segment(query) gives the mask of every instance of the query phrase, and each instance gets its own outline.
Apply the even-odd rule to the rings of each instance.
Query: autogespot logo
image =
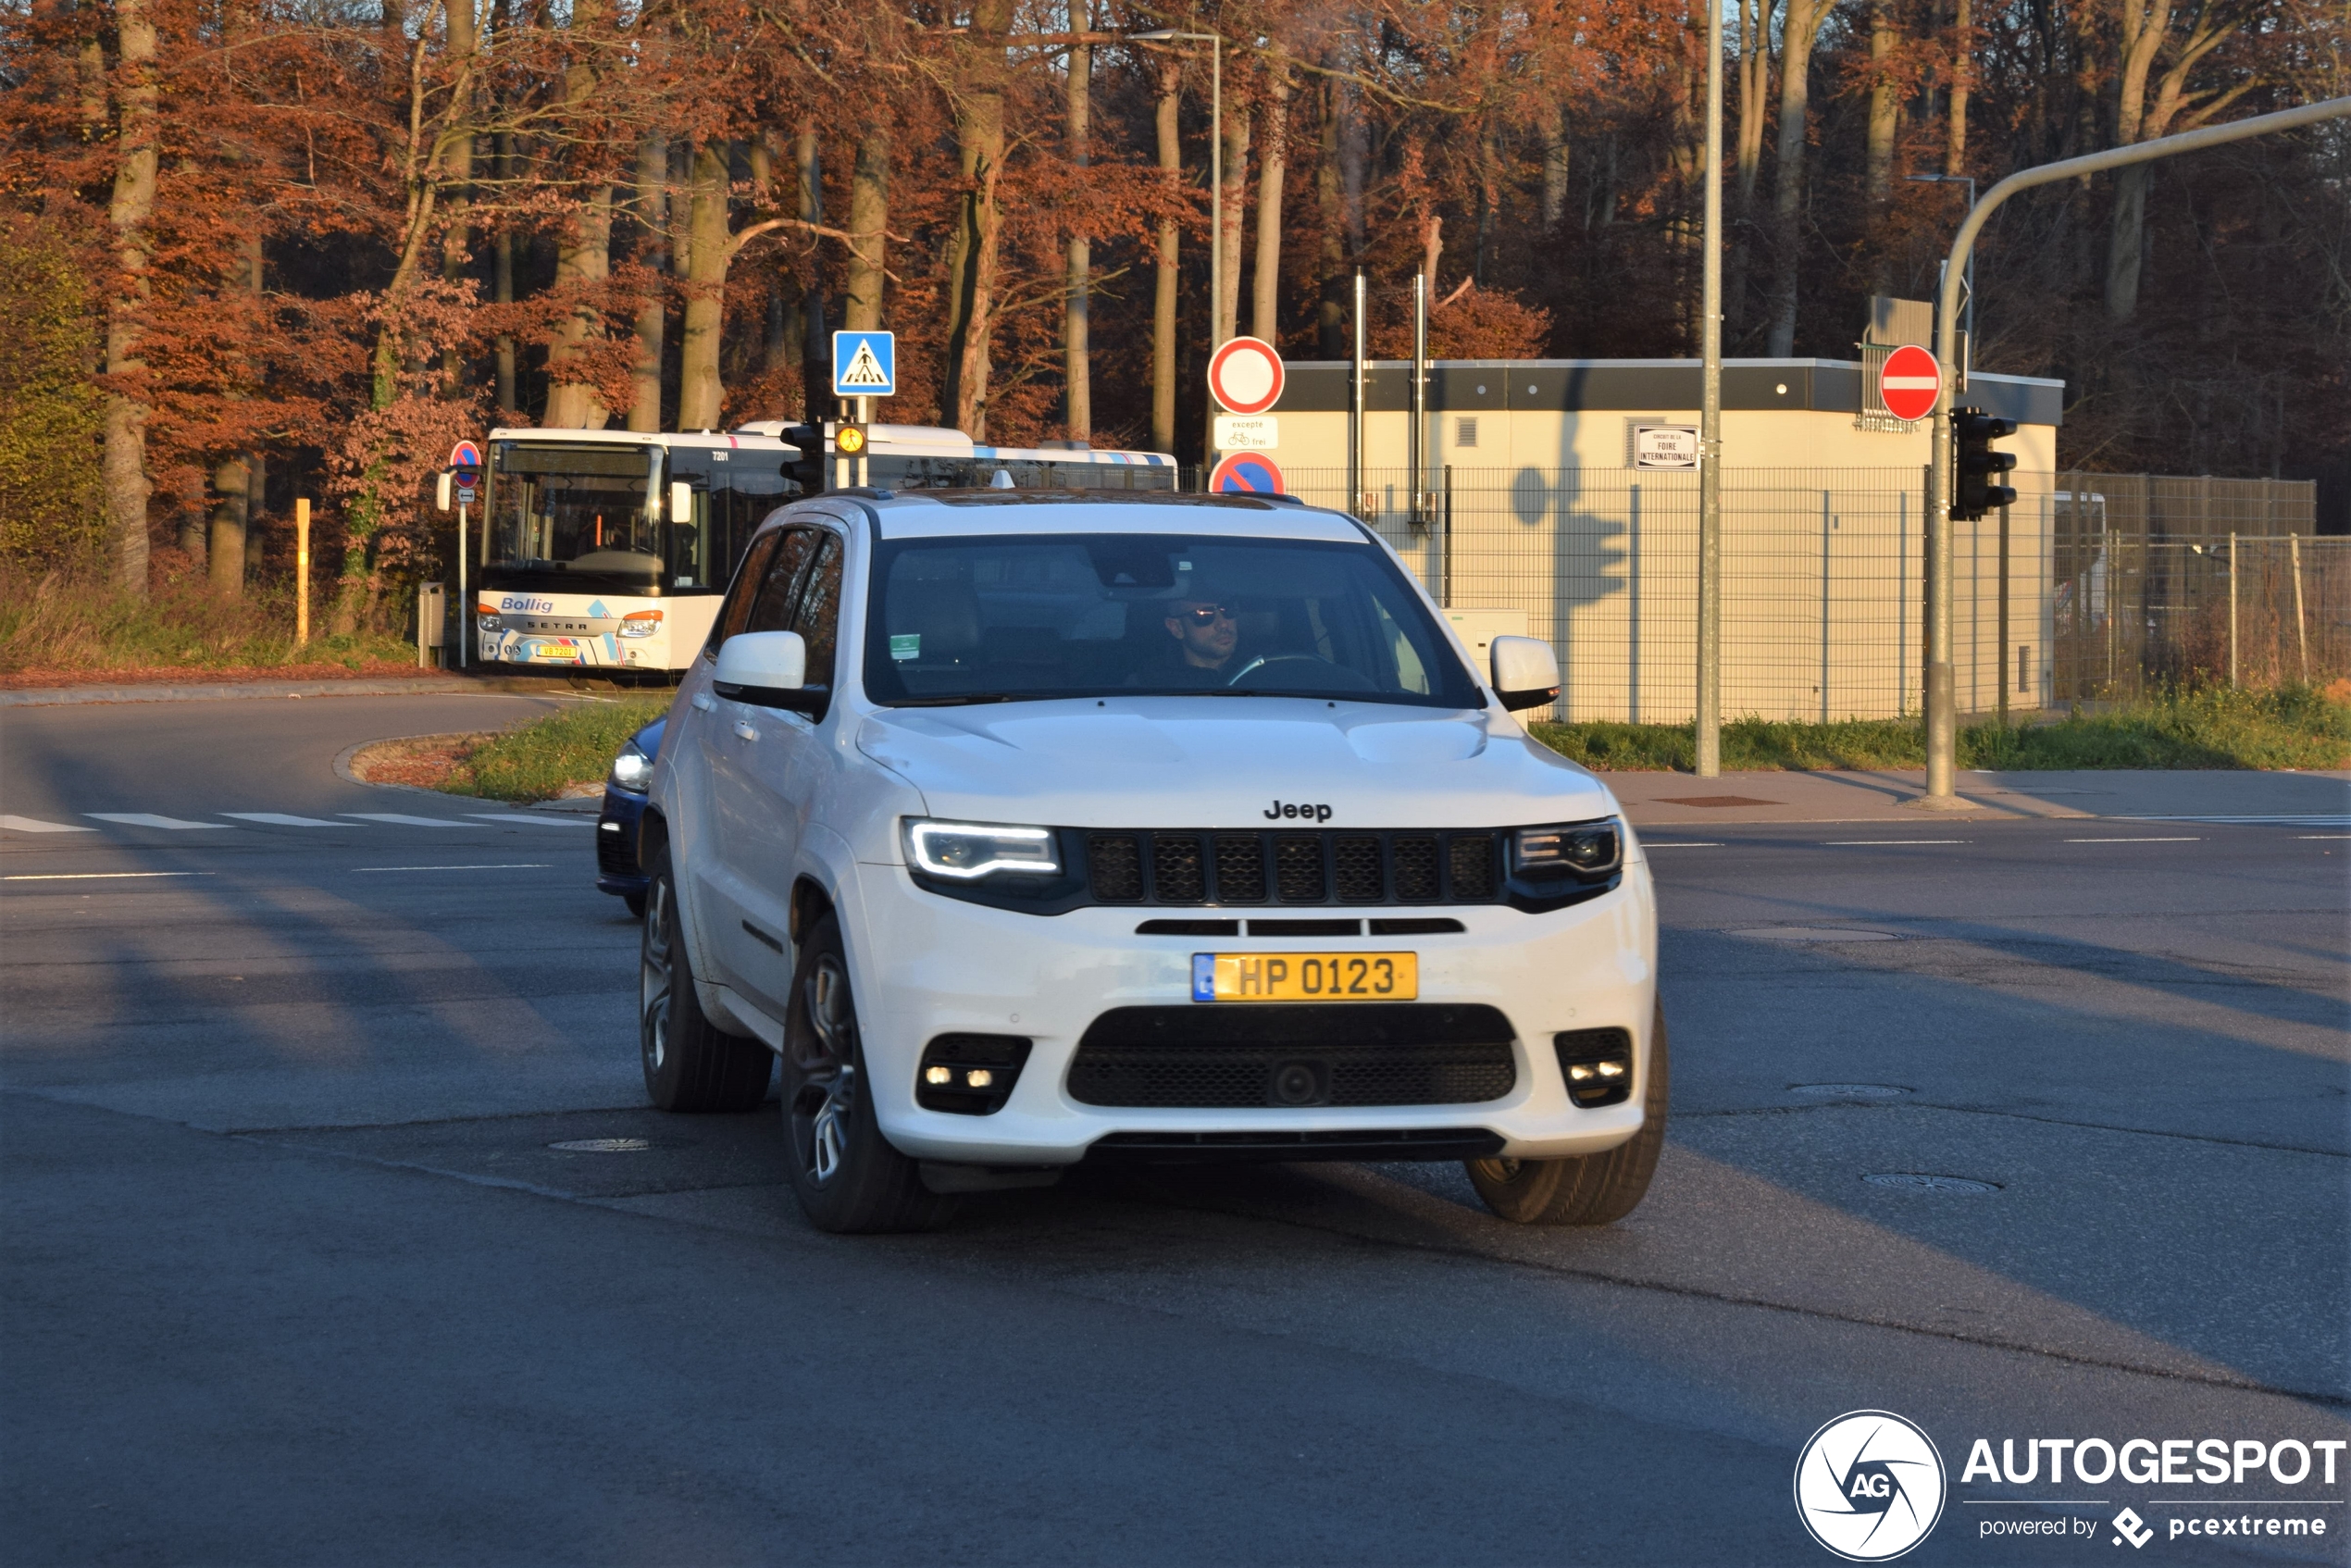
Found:
[[[1854,1562],[1879,1562],[1899,1557],[1926,1537],[1940,1517],[1946,1500],[1946,1473],[1938,1451],[1923,1430],[1901,1416],[1880,1411],[1860,1411],[1841,1415],[1824,1425],[1804,1445],[1796,1468],[1794,1490],[1798,1515],[1815,1540],[1834,1554]]]

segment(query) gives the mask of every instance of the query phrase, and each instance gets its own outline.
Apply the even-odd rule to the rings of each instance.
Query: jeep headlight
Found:
[[[1518,875],[1568,872],[1586,877],[1600,877],[1613,872],[1621,865],[1623,831],[1619,821],[1612,817],[1597,821],[1522,828],[1512,834],[1512,869]]]
[[[617,755],[608,776],[608,782],[615,787],[629,792],[641,794],[647,792],[654,761],[632,740],[625,744]]]
[[[1053,832],[1046,828],[949,822],[910,818],[902,820],[902,834],[908,865],[924,874],[960,880],[975,880],[1001,874],[1057,874],[1063,869]]]

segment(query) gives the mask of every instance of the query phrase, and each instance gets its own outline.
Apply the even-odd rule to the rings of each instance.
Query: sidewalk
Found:
[[[0,690],[0,707],[383,695],[519,693],[555,696],[611,696],[621,691],[607,682],[583,682],[566,677],[477,676],[428,671],[412,678],[311,680],[267,679],[202,683],[164,683],[31,688]]]
[[[1601,773],[1636,827],[1678,828],[1776,823],[1897,822],[1911,824],[2058,818],[2351,818],[2351,773],[2172,770],[1962,771],[1956,785],[1966,809],[1931,812],[1911,804],[1925,792],[1922,769],[1860,772],[1730,771],[1707,781],[1674,772]]]

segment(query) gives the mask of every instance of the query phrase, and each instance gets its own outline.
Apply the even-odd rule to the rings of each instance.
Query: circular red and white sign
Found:
[[[479,467],[482,466],[482,459],[479,446],[470,440],[461,440],[454,446],[449,461],[449,466],[454,468],[467,467]]]
[[[1263,340],[1244,336],[1230,340],[1214,353],[1208,372],[1210,390],[1216,400],[1227,412],[1242,415],[1261,414],[1273,406],[1281,395],[1285,380],[1284,365],[1275,348]]]
[[[1211,493],[1286,493],[1284,478],[1275,463],[1261,452],[1238,452],[1225,455],[1212,471],[1208,486]]]
[[[1880,392],[1885,407],[1897,419],[1914,420],[1925,417],[1933,411],[1941,388],[1940,368],[1934,355],[1924,348],[1905,344],[1889,355],[1880,371]]]

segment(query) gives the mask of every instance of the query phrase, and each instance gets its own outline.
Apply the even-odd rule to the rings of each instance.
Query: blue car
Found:
[[[640,866],[637,854],[640,822],[647,802],[646,792],[665,727],[665,717],[652,721],[623,745],[607,778],[596,834],[599,890],[620,897],[633,915],[643,916],[648,880]]]

